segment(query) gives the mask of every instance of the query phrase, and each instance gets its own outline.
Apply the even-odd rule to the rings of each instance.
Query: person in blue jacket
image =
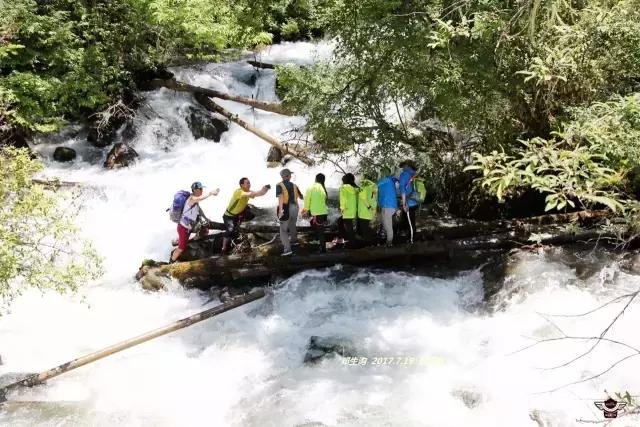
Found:
[[[394,216],[398,208],[397,192],[396,187],[398,180],[390,173],[389,169],[383,169],[381,176],[377,183],[378,189],[378,205],[381,210],[382,222],[386,237],[386,246],[392,246],[394,235],[393,228]]]
[[[415,162],[411,160],[404,160],[400,165],[401,171],[399,179],[399,187],[402,203],[402,210],[407,217],[406,223],[408,228],[408,232],[410,237],[410,242],[413,243],[413,239],[416,228],[416,213],[419,207],[419,197],[415,188],[414,180],[417,174],[417,167]]]

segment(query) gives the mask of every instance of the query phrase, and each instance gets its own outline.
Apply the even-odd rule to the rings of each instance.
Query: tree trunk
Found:
[[[259,61],[247,60],[246,62],[251,65],[257,68],[268,69],[275,69],[275,65],[270,63],[266,63]]]
[[[194,94],[195,99],[209,111],[221,114],[240,126],[261,138],[271,145],[276,147],[284,153],[289,153],[307,165],[313,165],[313,161],[301,151],[288,145],[284,145],[275,138],[255,127],[251,125],[217,104],[206,95],[199,93]]]
[[[284,108],[279,104],[271,103],[233,95],[227,94],[211,89],[190,85],[186,83],[180,82],[174,79],[166,80],[154,79],[150,82],[151,88],[159,88],[163,87],[182,92],[188,92],[194,94],[199,94],[203,95],[241,103],[266,111],[286,115],[288,115]]]
[[[187,285],[206,288],[219,284],[228,284],[234,280],[292,274],[306,269],[332,266],[336,264],[358,265],[371,264],[392,258],[404,258],[412,256],[427,257],[442,254],[450,254],[457,251],[505,249],[533,244],[530,232],[519,235],[512,233],[501,233],[466,239],[423,241],[408,244],[396,245],[389,248],[382,246],[372,246],[359,249],[344,249],[331,251],[325,254],[294,255],[290,257],[274,256],[259,256],[251,254],[212,257],[189,262],[169,264],[148,270],[156,276],[172,277]],[[559,245],[594,239],[607,240],[615,237],[596,230],[588,230],[575,233],[560,231],[556,228],[548,227],[536,231],[545,231],[551,236],[538,240],[541,245]]]

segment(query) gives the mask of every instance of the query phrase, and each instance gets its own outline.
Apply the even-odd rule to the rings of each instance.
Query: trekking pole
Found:
[[[414,232],[412,223],[411,222],[409,211],[408,210],[404,213],[406,213],[408,224],[409,222],[410,234],[410,243],[413,243]]]
[[[31,387],[35,385],[40,384],[49,379],[116,353],[174,331],[185,328],[194,324],[202,321],[261,298],[265,296],[265,291],[261,289],[242,296],[237,297],[230,301],[193,315],[174,322],[165,326],[121,342],[87,355],[78,358],[46,371],[30,375],[22,380],[10,384],[4,387],[0,388],[0,403],[5,402],[7,393],[20,387]]]

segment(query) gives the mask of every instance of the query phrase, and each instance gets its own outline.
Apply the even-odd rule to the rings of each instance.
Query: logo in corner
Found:
[[[606,399],[608,400],[603,401],[599,401],[593,402],[598,409],[602,410],[605,418],[617,418],[618,412],[619,411],[624,408],[628,404],[625,402],[619,402],[611,398]]]

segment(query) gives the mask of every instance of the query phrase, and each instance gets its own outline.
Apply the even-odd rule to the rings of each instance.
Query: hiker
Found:
[[[227,208],[223,216],[223,221],[225,228],[223,240],[222,253],[228,252],[231,240],[237,237],[239,233],[239,225],[244,220],[249,220],[253,218],[253,214],[249,211],[247,206],[250,199],[265,195],[270,188],[270,185],[263,186],[261,190],[254,192],[250,191],[251,184],[248,178],[244,177],[239,180],[240,187],[234,191]]]
[[[170,261],[175,262],[186,249],[188,240],[191,233],[198,221],[198,216],[203,214],[199,205],[199,202],[211,196],[216,196],[219,192],[218,188],[203,195],[203,186],[201,182],[194,182],[191,186],[191,194],[186,201],[183,208],[177,228],[178,236],[178,247],[172,252]],[[203,237],[207,235],[209,230],[208,226],[203,226],[199,231],[198,236]]]
[[[326,245],[324,232],[324,228],[327,222],[328,210],[326,200],[327,202],[327,193],[324,185],[325,181],[325,175],[320,173],[315,176],[315,182],[306,192],[304,198],[304,206],[302,210],[302,216],[308,213],[311,215],[310,224],[315,231],[319,242],[319,249],[320,253],[326,253]]]
[[[373,235],[371,226],[371,222],[376,214],[378,189],[376,183],[375,183],[366,177],[362,181],[358,192],[357,209],[357,229],[360,236],[367,244],[373,240]]]
[[[333,242],[338,243],[344,243],[345,239],[352,247],[355,243],[354,223],[357,216],[357,187],[355,183],[355,178],[353,174],[348,173],[343,176],[342,180],[343,184],[340,188],[339,193],[339,200],[341,216],[338,220],[338,227],[339,237]]]
[[[297,232],[296,225],[299,208],[298,199],[303,199],[297,186],[291,182],[291,170],[284,168],[280,173],[282,180],[276,187],[276,196],[278,199],[277,215],[280,222],[280,238],[283,245],[283,251],[282,256],[287,256],[292,255],[292,245],[297,245]]]
[[[402,170],[399,179],[399,185],[402,202],[402,209],[407,218],[406,224],[407,224],[411,244],[413,241],[414,235],[416,231],[416,213],[419,207],[418,193],[415,188],[415,184],[414,180],[417,174],[416,169],[418,168],[413,160],[405,160],[399,165]]]
[[[378,206],[380,207],[383,227],[385,232],[386,240],[386,246],[392,246],[394,235],[394,216],[398,208],[396,185],[398,181],[390,172],[388,168],[382,169],[381,178],[377,181],[378,195]]]

